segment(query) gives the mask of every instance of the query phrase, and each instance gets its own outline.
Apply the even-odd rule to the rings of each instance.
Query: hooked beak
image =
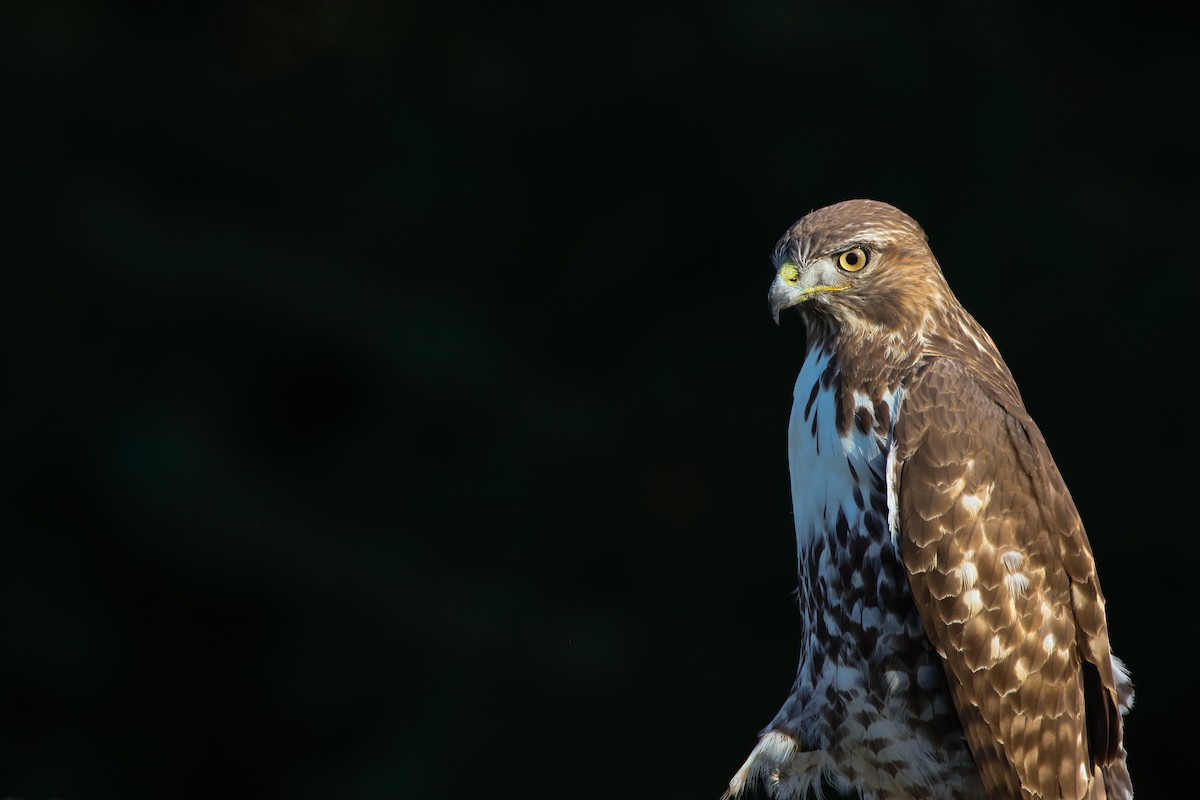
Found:
[[[780,312],[801,302],[800,292],[795,288],[798,280],[799,271],[795,265],[790,262],[785,262],[779,269],[771,285],[768,295],[769,306],[774,322],[778,326]]]
[[[841,291],[849,286],[833,286],[814,282],[817,278],[817,270],[811,267],[803,273],[793,262],[786,261],[779,268],[768,293],[769,308],[775,323],[779,325],[779,316],[782,311],[801,303],[817,293],[829,291]]]

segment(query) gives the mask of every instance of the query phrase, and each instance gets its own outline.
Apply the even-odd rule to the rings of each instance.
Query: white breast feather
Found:
[[[838,435],[836,423],[836,399],[832,390],[818,389],[812,405],[808,406],[814,385],[818,384],[830,360],[829,354],[812,354],[806,360],[796,381],[788,435],[791,487],[798,548],[802,551],[806,542],[825,533],[825,513],[844,505],[856,486],[865,497],[871,489],[870,465],[881,462],[880,443],[874,431],[861,432],[852,424],[846,438]],[[866,408],[874,415],[873,400],[856,392],[854,396],[855,404]],[[897,393],[888,391],[883,398],[894,414],[897,404]],[[814,438],[812,420],[815,413],[819,420]],[[891,483],[889,479],[889,510],[896,506],[890,495]],[[858,515],[855,509],[847,509],[849,518]],[[856,466],[857,481],[850,468],[850,462]]]

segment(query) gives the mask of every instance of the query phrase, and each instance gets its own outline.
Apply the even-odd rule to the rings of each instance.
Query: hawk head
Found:
[[[925,324],[952,295],[929,247],[926,234],[913,219],[895,207],[882,202],[861,199],[842,202],[812,212],[793,225],[777,243],[773,257],[776,273],[768,298],[773,317],[778,323],[780,311],[799,305],[810,333],[868,337],[920,336]]]

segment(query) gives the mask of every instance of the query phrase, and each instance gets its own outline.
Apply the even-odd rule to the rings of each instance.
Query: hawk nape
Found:
[[[993,341],[953,295],[918,223],[889,204],[856,199],[814,211],[789,228],[774,250],[776,274],[768,296],[772,314],[796,307],[806,326],[806,354],[796,383],[788,440],[803,628],[796,681],[785,703],[731,782],[727,798],[760,781],[773,798],[800,798],[827,785],[866,800],[1059,798],[1125,800],[1132,797],[1121,723],[1134,698],[1129,676],[1110,650],[1104,601],[1088,539],[1070,494]]]

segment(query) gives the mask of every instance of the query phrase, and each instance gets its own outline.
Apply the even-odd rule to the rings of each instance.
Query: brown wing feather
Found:
[[[1120,745],[1120,725],[1103,605],[1090,550],[1077,511],[1035,425],[1024,410],[1006,369],[980,375],[980,365],[939,357],[927,362],[909,383],[896,427],[900,549],[927,633],[943,658],[965,734],[990,798],[1103,798],[1103,782],[1093,780],[1095,765],[1110,762]]]

